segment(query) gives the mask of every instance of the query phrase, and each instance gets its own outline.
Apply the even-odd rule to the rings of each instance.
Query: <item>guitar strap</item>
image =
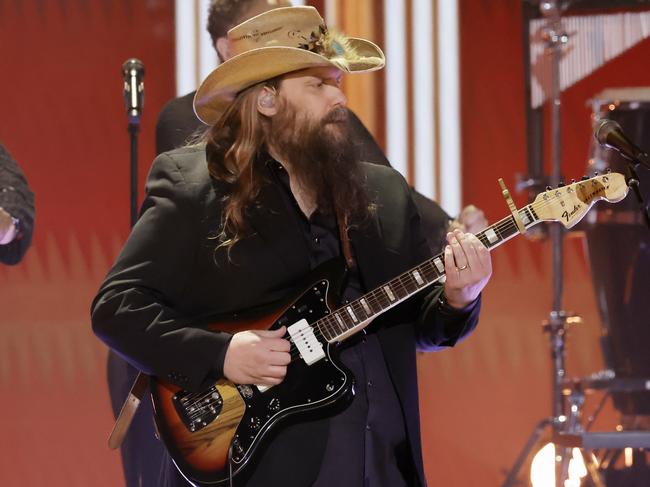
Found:
[[[120,447],[132,422],[134,416],[148,388],[149,382],[149,376],[140,372],[136,378],[122,407],[111,432],[108,439],[108,446],[112,449],[116,449]]]
[[[350,238],[349,240],[347,221],[347,215],[342,215],[340,211],[337,211],[337,221],[339,233],[339,237],[341,242],[342,250],[348,269],[354,268],[355,264],[354,260],[352,256]]]

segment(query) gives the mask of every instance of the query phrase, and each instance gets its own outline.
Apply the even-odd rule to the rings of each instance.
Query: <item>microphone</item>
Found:
[[[606,119],[600,120],[594,132],[594,136],[601,146],[605,146],[613,149],[617,151],[624,157],[634,162],[639,163],[650,169],[650,156],[636,145],[626,136],[618,123],[612,120]]]
[[[143,82],[144,72],[144,66],[142,62],[135,58],[129,58],[122,66],[122,73],[124,80],[124,97],[126,109],[130,124],[138,124],[140,116],[142,112],[144,100],[144,86]]]

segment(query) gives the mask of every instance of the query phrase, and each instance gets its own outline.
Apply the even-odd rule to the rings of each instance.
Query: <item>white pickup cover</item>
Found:
[[[291,338],[300,353],[301,356],[307,365],[310,365],[325,357],[322,345],[315,336],[314,330],[305,319],[301,319],[301,320],[288,327],[288,331]]]

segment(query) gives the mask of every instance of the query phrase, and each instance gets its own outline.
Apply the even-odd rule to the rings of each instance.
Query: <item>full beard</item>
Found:
[[[344,108],[334,108],[323,119],[315,121],[298,115],[292,107],[286,106],[284,110],[272,119],[269,135],[274,147],[290,166],[291,176],[297,179],[302,187],[314,195],[317,206],[322,213],[345,217],[350,224],[352,219],[358,222],[367,217],[371,206],[365,185],[365,179],[359,159],[359,152],[350,130],[348,109]]]

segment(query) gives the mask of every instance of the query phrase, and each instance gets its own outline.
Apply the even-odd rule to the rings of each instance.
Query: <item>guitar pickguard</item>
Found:
[[[291,416],[315,410],[323,410],[337,402],[342,396],[351,395],[351,376],[347,370],[336,362],[335,347],[330,345],[316,333],[325,353],[324,358],[308,366],[301,356],[296,356],[287,369],[287,374],[283,382],[262,392],[255,385],[240,385],[238,388],[246,405],[245,412],[232,444],[232,462],[238,469],[246,464],[255,450],[270,437],[276,424]],[[289,326],[302,320],[312,323],[330,313],[327,301],[328,280],[321,280],[300,296],[270,328],[275,329],[281,326]],[[293,353],[297,355],[297,349]]]

